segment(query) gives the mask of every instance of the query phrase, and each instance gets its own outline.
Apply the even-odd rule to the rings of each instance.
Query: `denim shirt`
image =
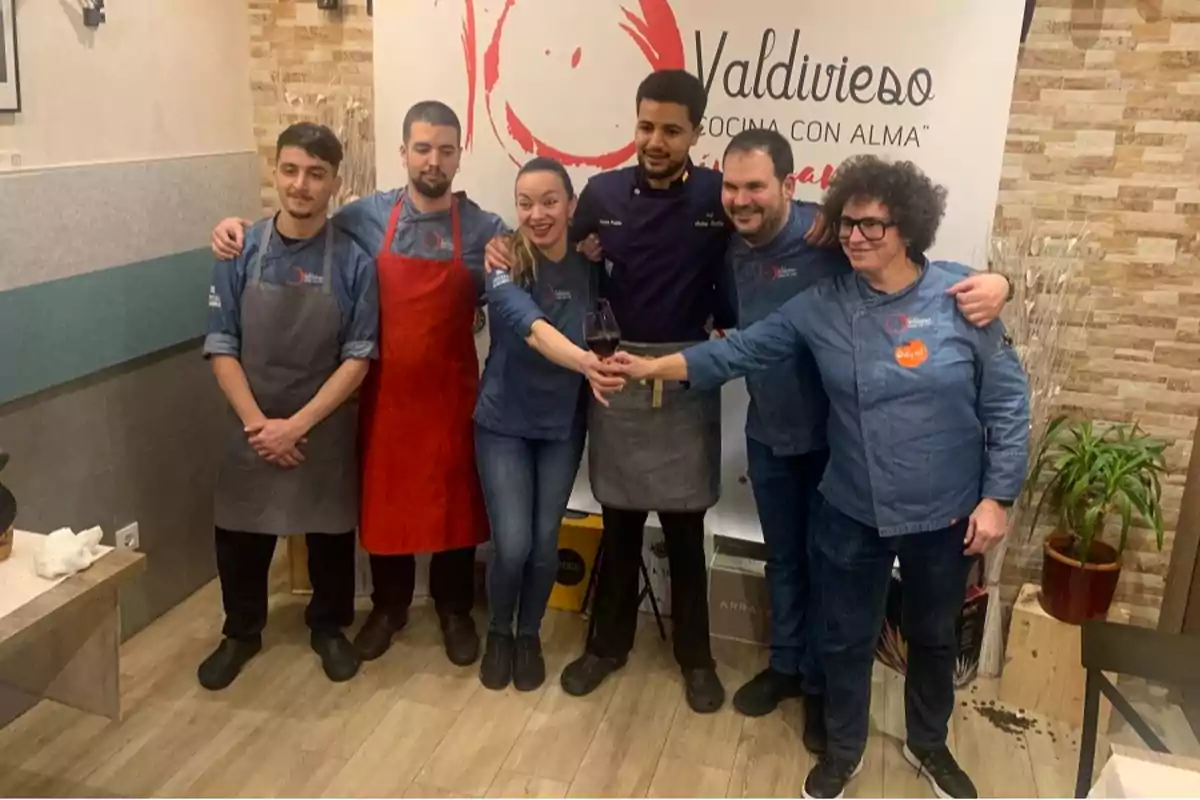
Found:
[[[513,283],[508,271],[492,271],[487,275],[490,345],[475,411],[475,421],[481,426],[500,434],[534,439],[565,440],[583,423],[583,376],[550,361],[525,343],[535,321],[545,320],[579,347],[586,348],[582,321],[591,304],[594,265],[572,248],[560,263],[539,257],[534,283],[528,288]]]
[[[942,529],[970,514],[982,497],[1014,502],[1021,490],[1028,465],[1029,402],[1026,376],[1000,321],[978,329],[964,319],[946,290],[959,278],[962,268],[931,264],[911,286],[889,296],[873,291],[860,276],[850,273],[824,280],[792,299],[772,315],[741,332],[684,351],[690,383],[704,389],[791,358],[801,342],[811,349],[830,399],[828,430],[831,455],[820,489],[825,499],[840,511],[888,536]]]
[[[793,202],[787,223],[771,241],[757,248],[738,235],[732,238],[728,252],[736,283],[740,327],[744,328],[765,318],[797,294],[824,278],[844,273],[850,268],[841,250],[816,247],[805,242],[804,238],[815,218],[819,204]],[[795,456],[825,448],[828,402],[813,355],[806,345],[801,344],[792,358],[771,368],[746,375],[749,404],[746,423],[746,436],[770,447],[776,456]]]
[[[378,355],[379,323],[380,315],[376,268],[372,257],[352,239],[339,230],[334,230],[331,292],[341,311],[342,322],[339,333],[341,358],[375,359]],[[206,334],[203,351],[206,356],[222,355],[240,357],[242,336],[241,300],[250,266],[258,256],[264,228],[275,225],[275,215],[255,223],[246,231],[243,252],[236,259],[216,261],[209,292]],[[319,284],[323,274],[326,231],[324,227],[316,236],[288,244],[274,231],[262,260],[263,282],[282,285],[301,282],[312,285]]]

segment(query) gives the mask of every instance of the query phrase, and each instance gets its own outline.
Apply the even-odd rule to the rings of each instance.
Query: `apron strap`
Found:
[[[326,233],[324,245],[323,264],[323,274],[322,293],[327,295],[331,293],[332,275],[332,268],[335,245],[334,226],[332,220],[327,220],[326,225]]]
[[[391,212],[382,244],[381,252],[376,256],[391,253],[392,247],[395,237],[404,202],[404,194],[401,193]]]
[[[451,213],[451,220],[453,247],[453,259],[456,263],[462,261],[462,252],[461,229],[458,198],[452,196]]]
[[[260,237],[259,246],[254,258],[251,263],[249,276],[250,282],[254,285],[259,285],[262,281],[262,263],[269,246],[274,229],[274,219],[272,218],[264,228]]]

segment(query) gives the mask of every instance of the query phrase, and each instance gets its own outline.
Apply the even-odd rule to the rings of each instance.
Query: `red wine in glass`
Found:
[[[602,359],[611,357],[616,351],[620,342],[620,331],[608,301],[601,299],[594,310],[586,313],[584,320],[584,336],[589,349]]]

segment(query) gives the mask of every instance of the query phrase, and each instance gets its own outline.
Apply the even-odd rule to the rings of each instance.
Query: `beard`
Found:
[[[427,198],[436,200],[441,198],[450,190],[452,183],[450,179],[443,176],[433,177],[428,177],[423,175],[409,176],[413,186],[419,193]]]
[[[761,221],[756,230],[744,232],[739,231],[743,238],[753,244],[762,244],[773,238],[780,229],[783,216],[782,212],[777,210],[758,205],[732,206],[728,215],[732,218],[745,214],[759,214]]]
[[[662,180],[673,176],[681,172],[686,165],[686,158],[678,161],[672,161],[669,156],[665,156],[666,166],[658,169],[654,169],[648,166],[646,156],[640,149],[638,152],[638,160],[639,166],[647,178],[654,180]]]

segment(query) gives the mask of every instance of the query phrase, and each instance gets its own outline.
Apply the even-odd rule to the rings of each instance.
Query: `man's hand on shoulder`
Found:
[[[577,244],[576,250],[582,254],[590,261],[598,263],[603,260],[603,250],[598,234],[590,234]]]
[[[237,258],[241,253],[244,246],[245,230],[253,224],[250,220],[238,218],[225,218],[213,230],[211,238],[211,247],[215,257],[222,260],[231,260]]]
[[[954,295],[960,311],[969,322],[977,327],[984,327],[999,318],[1005,306],[1010,290],[1010,284],[1005,276],[995,273],[979,273],[962,279],[947,290],[947,294]]]
[[[492,236],[485,247],[484,262],[485,269],[489,272],[496,270],[508,271],[512,268],[511,254],[509,246],[509,237],[504,235]]]

